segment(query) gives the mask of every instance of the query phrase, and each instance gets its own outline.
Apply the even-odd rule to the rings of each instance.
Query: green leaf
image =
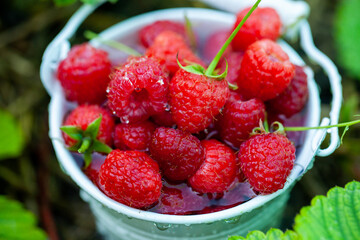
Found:
[[[246,238],[239,236],[234,236],[227,239],[229,240],[296,240],[300,239],[298,235],[294,232],[289,230],[284,233],[281,230],[277,229],[270,229],[266,234],[266,236],[263,232],[259,231],[253,231],[249,233],[246,237]]]
[[[92,147],[93,151],[102,153],[106,153],[106,154],[110,153],[113,149],[106,144],[101,142],[97,140],[94,140],[93,145],[92,143]]]
[[[16,157],[20,155],[23,149],[24,143],[24,139],[22,130],[18,123],[11,114],[4,111],[0,109],[0,124],[1,128],[0,133],[0,160],[8,158]]]
[[[327,197],[323,196],[318,196],[313,199],[310,206],[302,208],[300,214],[295,219],[294,229],[303,239],[312,240],[326,239],[328,240],[359,239],[360,233],[360,183],[354,181],[349,183],[343,188],[337,187],[333,188],[328,192]]]
[[[55,4],[60,7],[61,6],[65,6],[73,4],[77,1],[75,0],[54,0]]]
[[[83,132],[84,131],[80,128],[75,126],[68,125],[70,126],[62,126],[59,128],[71,138],[75,140],[80,141],[82,140]]]
[[[176,57],[178,65],[179,65],[179,67],[188,72],[191,73],[200,75],[204,75],[205,70],[202,66],[198,64],[194,64],[186,66],[183,66],[178,59],[178,54]]]
[[[340,64],[348,70],[350,74],[360,80],[360,45],[358,42],[360,38],[360,16],[358,12],[360,8],[360,0],[344,0],[339,2],[337,9],[335,20],[335,37],[337,49],[337,52],[341,61],[340,60]]]
[[[88,125],[84,133],[85,133],[85,136],[89,136],[92,139],[96,139],[97,135],[98,135],[99,129],[101,123],[102,117],[102,115],[100,115],[100,116]]]
[[[4,196],[0,196],[0,239],[13,240],[43,240],[47,239],[47,237],[43,230],[39,229],[36,225],[36,219],[34,215],[30,212],[24,209],[22,205],[18,202],[7,198]]]

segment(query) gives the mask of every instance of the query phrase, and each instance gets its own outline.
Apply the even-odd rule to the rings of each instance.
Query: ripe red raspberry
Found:
[[[193,53],[183,37],[176,33],[171,31],[164,31],[156,37],[154,42],[147,50],[145,54],[150,57],[154,57],[159,59],[161,64],[165,66],[165,68],[169,71],[171,76],[176,72],[179,68],[176,57],[178,56],[178,59],[183,66],[188,65],[188,63],[197,63],[204,66],[204,64],[200,58],[199,58]]]
[[[254,128],[259,126],[260,120],[264,121],[266,111],[264,103],[258,99],[251,99],[247,101],[242,100],[238,93],[233,92],[231,93],[232,97],[226,103],[218,121],[216,123],[219,133],[221,140],[228,144],[233,148],[238,149],[241,143],[249,138],[250,134]]]
[[[200,132],[209,126],[224,105],[229,95],[229,90],[227,80],[217,80],[209,78],[203,75],[193,74],[180,69],[174,76],[171,81],[169,89],[170,89],[170,100],[171,112],[173,116],[173,119],[180,129],[193,133]]]
[[[66,98],[70,101],[74,101],[80,104],[88,103],[93,104],[101,104],[106,98],[106,88],[110,80],[109,75],[111,72],[111,64],[108,55],[105,51],[92,47],[89,43],[85,43],[72,47],[72,48],[65,59],[60,62],[57,71],[57,76],[63,88]]]
[[[133,150],[146,151],[148,150],[152,135],[155,130],[156,126],[152,122],[148,121],[143,122],[130,124],[119,123],[121,124],[116,125],[114,133],[114,144],[117,149],[126,150]]]
[[[279,45],[272,41],[266,39],[264,40],[258,41],[249,46],[245,52],[241,65],[239,76],[237,80],[239,91],[242,95],[248,98],[259,98],[264,101],[274,98],[286,89],[294,75],[294,66],[289,60],[288,55],[283,51]]]
[[[282,189],[293,167],[295,159],[295,146],[284,136],[277,133],[269,133],[265,134],[255,135],[241,145],[238,155],[240,162],[242,171],[255,191],[265,194],[272,193],[280,189]]]
[[[198,139],[189,133],[183,132],[183,131],[170,128],[160,127],[155,130],[150,145],[151,156],[158,162],[164,176],[170,180],[177,181],[185,180],[194,174],[203,162],[205,157],[203,148]]]
[[[66,118],[62,126],[73,126],[77,127],[82,130],[85,131],[89,125],[91,123],[102,115],[102,118],[97,136],[97,140],[101,141],[101,142],[106,144],[111,147],[113,142],[112,134],[114,130],[115,125],[114,120],[109,112],[97,105],[80,105],[72,111]],[[70,136],[63,132],[63,137],[66,145],[71,148],[77,145],[78,141],[70,137]]]
[[[180,35],[185,39],[186,39],[186,34],[184,25],[182,23],[166,20],[159,20],[140,29],[139,33],[139,37],[140,41],[143,45],[143,46],[147,48],[152,45],[156,37],[161,33],[165,31],[170,31],[175,32]]]
[[[219,193],[227,190],[235,178],[236,176],[236,159],[234,151],[230,148],[220,142],[216,140],[202,140],[201,143],[205,150],[205,160],[203,163],[193,176],[189,179],[189,183],[192,188],[197,191],[201,193]]]
[[[227,30],[220,30],[210,35],[207,39],[202,50],[202,55],[204,60],[205,58],[206,63],[210,63],[216,55],[226,41],[230,34],[231,33]],[[225,50],[224,55],[227,55],[230,51],[231,53],[231,46],[230,46]]]
[[[280,95],[266,103],[270,112],[272,112],[280,114],[284,114],[288,118],[301,111],[305,105],[308,99],[308,95],[307,76],[303,68],[299,66],[295,66],[295,77],[291,80],[290,84]]]
[[[226,79],[228,82],[236,85],[237,77],[238,79],[239,75],[242,60],[244,53],[244,52],[230,52],[224,56],[223,60],[219,63],[219,67],[221,70],[221,72],[225,71],[226,67],[226,61],[228,65],[228,72],[226,78]]]
[[[146,120],[150,115],[164,111],[167,105],[167,99],[169,78],[167,73],[155,58],[141,57],[133,58],[128,59],[127,63],[117,69],[111,76],[111,82],[110,82],[107,90],[108,94],[108,107],[120,118],[123,123],[132,123]]]
[[[266,39],[270,39],[275,41],[280,35],[282,24],[279,16],[275,10],[271,8],[265,7],[267,8],[257,8],[246,21],[235,37],[232,42],[232,47],[236,50],[245,50],[251,44],[259,40]],[[235,29],[251,8],[246,8],[238,13],[236,21],[234,25],[233,29]]]
[[[145,153],[137,151],[129,151],[113,150],[107,157],[99,172],[99,187],[107,196],[119,202],[131,207],[138,208],[146,208],[157,202],[161,193],[162,184],[158,164]]]

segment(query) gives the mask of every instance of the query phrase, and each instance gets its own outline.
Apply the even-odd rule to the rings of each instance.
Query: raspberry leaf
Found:
[[[300,212],[295,218],[294,231],[287,231],[284,233],[277,229],[271,229],[265,234],[259,231],[251,231],[246,237],[238,236],[229,237],[228,240],[262,240],[279,239],[296,240],[301,239],[312,240],[325,239],[329,240],[342,239],[357,239],[360,234],[360,182],[352,181],[345,186],[345,188],[337,187],[332,188],[328,193],[327,196],[316,196],[311,202],[311,206],[303,207]]]
[[[265,234],[260,231],[253,231],[247,234],[249,235],[245,236],[247,237],[235,236],[228,238],[228,240],[296,240],[300,239],[297,233],[293,232],[294,231],[289,230],[284,233],[280,230],[276,229],[271,229]]]
[[[360,235],[360,183],[354,181],[347,184],[345,188],[335,187],[330,190],[326,196],[316,196],[311,202],[311,206],[305,207],[301,209],[300,214],[296,216],[294,230],[300,234],[303,239],[313,240],[318,239],[357,239]]]
[[[340,1],[336,9],[337,11],[335,21],[335,37],[337,49],[340,59],[339,63],[343,65],[347,69],[350,74],[360,80],[360,65],[358,64],[360,61],[360,46],[358,43],[358,39],[360,39],[360,31],[356,30],[360,28],[360,16],[358,13],[358,9],[360,9],[360,0],[348,0],[344,1]]]
[[[24,141],[23,134],[22,130],[18,123],[11,114],[4,111],[0,110],[0,124],[1,128],[0,135],[0,160],[3,159],[15,157],[19,156],[21,153],[24,145]]]
[[[29,240],[43,240],[47,239],[45,232],[36,226],[36,219],[34,215],[30,212],[24,209],[22,205],[18,201],[11,200],[4,196],[0,196],[0,239],[6,239]]]

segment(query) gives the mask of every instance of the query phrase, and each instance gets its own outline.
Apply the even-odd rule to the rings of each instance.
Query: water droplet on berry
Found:
[[[141,90],[141,88],[137,87],[133,90],[135,90],[135,92],[140,92]]]
[[[127,116],[122,116],[124,117],[120,117],[121,122],[127,124],[129,123],[129,120]]]
[[[240,216],[236,216],[238,217],[228,218],[230,219],[225,219],[225,223],[227,223],[234,224],[239,222],[240,218]]]
[[[109,93],[110,91],[110,89],[108,87],[106,90],[106,93]]]
[[[116,115],[116,111],[111,112],[114,114],[112,115]]]
[[[164,105],[165,111],[169,112],[167,111],[170,111],[170,107],[171,108],[169,104],[167,103]]]
[[[164,231],[171,227],[171,224],[156,223],[153,224],[159,229],[159,230]]]
[[[159,83],[160,85],[164,85],[164,80],[162,79],[160,79],[156,82]]]

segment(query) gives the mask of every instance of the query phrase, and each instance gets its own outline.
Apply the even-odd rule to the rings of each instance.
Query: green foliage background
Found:
[[[78,187],[60,170],[48,137],[48,127],[47,106],[50,100],[40,81],[39,70],[42,55],[47,45],[62,28],[66,22],[80,5],[80,1],[68,0],[58,0],[58,6],[51,0],[14,0],[0,2],[0,158],[0,194],[20,201],[38,217],[41,227],[47,231],[51,239],[82,240],[102,239],[96,232],[93,218],[87,205],[83,203],[78,194]],[[307,0],[312,9],[309,19],[316,45],[338,65],[343,79],[344,102],[340,121],[349,121],[359,114],[360,81],[359,46],[358,41],[360,34],[360,16],[357,12],[360,5],[360,0]],[[360,180],[360,126],[353,126],[345,136],[343,145],[331,156],[324,158],[317,158],[313,167],[294,188],[281,225],[281,230],[292,229],[294,218],[302,206],[309,205],[312,198],[317,195],[324,195],[331,188],[337,185],[342,186],[353,180]],[[113,24],[132,16],[153,10],[174,7],[201,7],[205,6],[197,1],[185,0],[140,0],[128,1],[120,0],[115,4],[107,4],[96,11],[90,18],[85,21],[80,32],[87,29],[99,32]],[[318,66],[309,63],[314,70],[321,92],[323,116],[328,116],[331,96],[326,76]],[[86,40],[80,35],[72,40],[76,43]],[[59,3],[69,1],[70,5]],[[299,47],[294,42],[294,48]]]

